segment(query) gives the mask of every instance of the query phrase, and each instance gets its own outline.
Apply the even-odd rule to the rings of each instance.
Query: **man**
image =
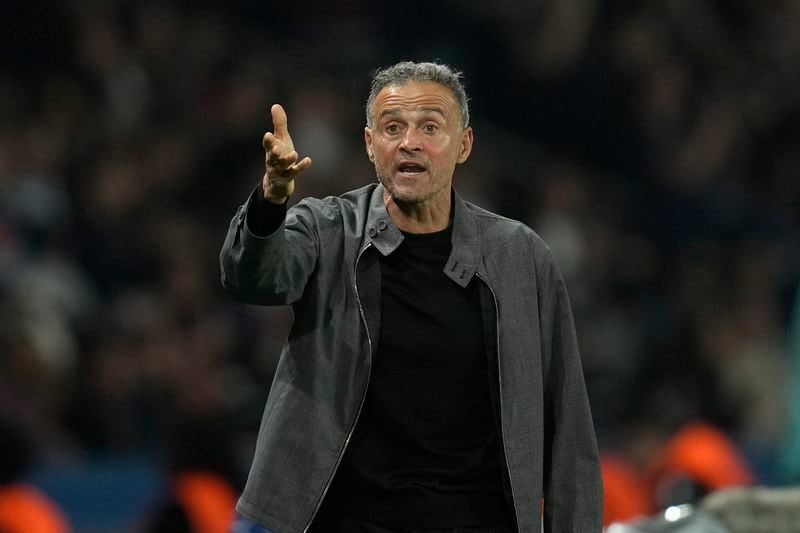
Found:
[[[404,62],[376,72],[367,104],[366,151],[380,181],[335,198],[305,199],[286,211],[297,177],[312,164],[295,152],[282,106],[272,106],[274,132],[265,134],[266,172],[259,187],[235,215],[221,253],[222,283],[245,303],[294,306],[294,322],[279,362],[265,410],[250,475],[236,510],[246,519],[274,532],[539,532],[543,505],[545,531],[587,533],[601,530],[601,487],[597,451],[567,294],[548,248],[530,228],[464,202],[451,187],[455,166],[468,160],[474,141],[461,75],[442,64]]]

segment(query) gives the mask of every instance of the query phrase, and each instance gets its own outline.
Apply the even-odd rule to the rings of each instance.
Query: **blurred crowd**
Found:
[[[800,270],[800,1],[581,0],[410,2],[209,2],[81,0],[61,3],[36,0],[4,7],[0,51],[0,417],[26,437],[36,465],[91,462],[96,456],[150,457],[169,477],[193,468],[216,473],[236,491],[246,474],[262,409],[291,316],[288,310],[238,305],[219,285],[218,253],[231,215],[261,178],[269,104],[283,102],[296,147],[315,162],[298,184],[296,197],[338,194],[376,179],[363,148],[364,105],[372,69],[406,59],[444,61],[465,72],[476,140],[471,160],[456,172],[455,185],[468,200],[533,226],[553,248],[570,290],[601,450],[642,486],[640,513],[656,509],[670,500],[661,492],[666,453],[676,437],[701,425],[742,469],[733,483],[800,484],[800,467],[785,450],[800,449],[800,346],[788,343]],[[697,475],[689,480],[698,495],[716,487]],[[154,523],[144,516],[131,527]]]

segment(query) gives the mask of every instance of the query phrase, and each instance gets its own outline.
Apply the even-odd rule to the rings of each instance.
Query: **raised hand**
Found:
[[[267,132],[263,137],[263,144],[265,151],[265,160],[266,172],[263,178],[262,185],[265,199],[274,203],[281,204],[293,193],[295,177],[309,168],[312,162],[310,158],[306,157],[300,160],[288,131],[287,116],[281,104],[274,104],[271,108],[271,112],[274,132]]]

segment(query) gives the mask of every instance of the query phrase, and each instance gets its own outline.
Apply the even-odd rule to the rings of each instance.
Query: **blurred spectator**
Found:
[[[756,479],[744,456],[721,430],[706,422],[694,421],[682,425],[673,430],[654,422],[641,425],[626,443],[628,458],[608,452],[604,453],[602,464],[605,495],[604,524],[620,521],[629,521],[675,505],[698,503],[706,495],[724,488],[749,486],[755,483]]]
[[[35,452],[32,448],[32,443],[19,423],[3,415],[0,418],[0,499],[0,530],[4,533],[67,533],[71,531],[69,522],[57,505],[46,495],[35,487],[22,481],[35,460]]]
[[[653,502],[658,510],[674,505],[697,502],[708,493],[727,487],[752,485],[756,480],[744,457],[724,433],[710,424],[702,422],[691,422],[683,426],[667,440],[653,459],[646,475],[652,491]]]
[[[629,404],[627,414],[620,422],[614,435],[607,440],[603,454],[603,476],[606,493],[605,524],[617,521],[629,521],[675,505],[694,504],[713,491],[732,486],[750,486],[758,480],[748,459],[733,440],[716,424],[702,419],[715,411],[704,408],[703,402],[713,401],[714,396],[701,396],[694,389],[693,376],[681,372],[679,367],[670,382],[660,383],[635,405]],[[634,392],[632,396],[638,398],[640,393]]]
[[[228,533],[235,518],[234,508],[239,494],[236,482],[240,475],[236,466],[234,424],[230,423],[231,416],[190,415],[182,417],[171,433],[170,458],[170,475],[169,487],[164,499],[153,512],[143,531],[149,533]]]

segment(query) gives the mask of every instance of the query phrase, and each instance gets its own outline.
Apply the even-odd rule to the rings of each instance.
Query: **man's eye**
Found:
[[[438,129],[439,128],[435,125],[433,124],[429,124],[424,126],[424,131],[427,133],[435,133]]]
[[[399,132],[400,128],[397,124],[390,124],[386,126],[386,131],[389,133],[395,133]]]

